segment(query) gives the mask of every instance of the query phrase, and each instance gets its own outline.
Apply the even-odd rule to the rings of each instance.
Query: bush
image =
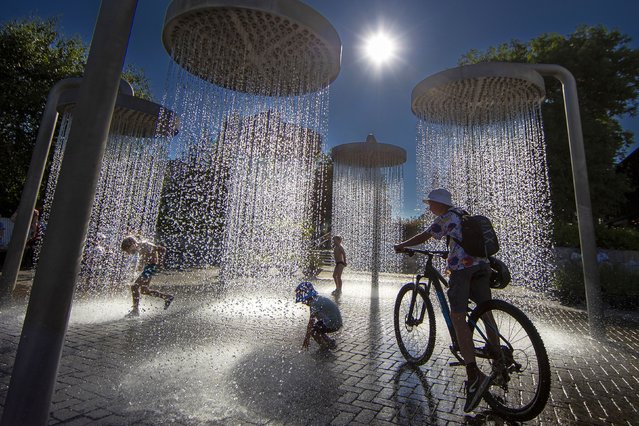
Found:
[[[305,260],[305,264],[302,271],[303,274],[306,279],[311,279],[316,277],[322,271],[321,267],[322,263],[321,259],[319,255],[316,251],[309,251]]]
[[[636,309],[639,305],[639,272],[629,270],[622,265],[608,264],[601,264],[599,268],[601,289],[603,301],[612,307],[622,309]],[[580,262],[569,262],[556,269],[555,288],[561,301],[569,305],[582,304],[586,301],[582,266]]]
[[[598,248],[606,249],[625,250],[639,250],[639,230],[632,228],[617,228],[607,227],[603,225],[597,225],[595,229]],[[578,227],[576,223],[556,223],[554,230],[554,238],[556,246],[569,247],[580,247],[579,240]]]

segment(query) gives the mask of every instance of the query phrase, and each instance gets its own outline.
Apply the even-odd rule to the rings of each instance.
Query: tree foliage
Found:
[[[31,18],[22,20],[6,22],[0,28],[0,216],[9,216],[17,207],[28,170],[32,152],[49,91],[59,81],[66,78],[82,76],[87,55],[88,49],[79,37],[65,37],[58,32],[56,19],[47,19]],[[131,82],[137,96],[149,99],[150,94],[148,81],[141,70],[130,66],[122,75]]]
[[[569,36],[552,33],[544,34],[527,42],[515,40],[487,49],[484,53],[473,49],[462,57],[460,64],[467,64],[492,61],[556,64],[563,66],[574,75],[577,84],[594,219],[600,220],[618,215],[630,186],[627,177],[615,172],[616,163],[625,149],[633,143],[633,134],[623,129],[618,117],[636,114],[639,94],[639,50],[629,47],[630,38],[616,30],[609,30],[602,26],[582,26]],[[558,220],[573,221],[575,217],[574,191],[566,128],[562,89],[560,83],[553,79],[545,79],[547,97],[542,108],[554,214]]]
[[[56,24],[55,20],[44,21],[36,19],[27,21],[5,23],[0,30],[0,50],[2,57],[0,64],[0,183],[0,214],[8,217],[17,206],[25,178],[48,92],[55,83],[63,78],[81,76],[85,59],[85,49],[78,38],[61,39],[55,29]]]

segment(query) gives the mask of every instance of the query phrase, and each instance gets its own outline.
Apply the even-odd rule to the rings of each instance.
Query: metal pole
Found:
[[[49,223],[26,314],[1,422],[2,426],[19,425],[46,425],[72,302],[73,293],[101,164],[116,98],[119,80],[127,47],[137,0],[104,0],[101,4],[72,126],[55,194]]]
[[[377,291],[379,283],[380,258],[381,242],[381,228],[380,224],[381,208],[381,196],[380,198],[381,185],[383,185],[383,179],[379,169],[374,169],[373,184],[373,220],[372,253],[371,265],[372,273],[372,290]]]
[[[57,107],[61,95],[67,91],[79,88],[82,82],[82,78],[67,78],[56,83],[50,91],[48,95],[33,152],[27,176],[18,207],[15,222],[0,278],[0,306],[11,300],[11,295],[15,288],[17,276],[19,271],[30,228],[32,213],[35,207],[39,190],[44,173],[58,117]],[[126,81],[120,80],[120,92],[133,95],[133,89]]]
[[[554,77],[562,83],[564,101],[573,177],[582,259],[590,333],[594,337],[602,339],[605,335],[605,328],[597,259],[597,250],[588,180],[587,166],[584,146],[576,83],[573,75],[566,69],[558,65],[540,64],[534,64],[530,66],[542,75]]]
[[[82,78],[68,78],[60,81],[53,86],[48,95],[31,159],[29,169],[17,211],[15,223],[8,248],[0,279],[0,303],[4,303],[9,300],[14,289],[24,250],[27,240],[33,211],[35,207],[39,190],[44,172],[58,116],[57,107],[60,94],[69,88],[79,88]]]

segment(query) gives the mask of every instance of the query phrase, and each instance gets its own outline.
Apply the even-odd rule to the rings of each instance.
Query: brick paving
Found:
[[[508,424],[490,412],[484,401],[470,416],[463,413],[462,385],[465,378],[464,368],[448,366],[451,360],[443,317],[438,315],[438,337],[432,359],[419,369],[405,364],[394,339],[392,312],[396,292],[407,277],[383,275],[377,297],[371,296],[370,285],[353,275],[345,275],[344,293],[339,300],[345,326],[337,335],[338,349],[330,352],[319,351],[313,341],[309,352],[299,352],[308,316],[308,308],[293,303],[293,293],[259,287],[249,291],[215,291],[214,276],[201,274],[166,274],[158,277],[158,284],[176,293],[176,300],[167,312],[162,310],[162,300],[142,297],[144,311],[139,319],[123,319],[130,301],[125,287],[116,297],[75,300],[51,407],[50,424],[96,425],[318,424],[322,425],[451,424]],[[528,424],[562,424],[639,425],[639,320],[636,312],[608,315],[606,341],[599,342],[589,338],[586,312],[564,307],[539,295],[517,287],[496,293],[497,297],[512,301],[528,314],[540,331],[551,360],[553,380],[550,400],[542,414]],[[25,300],[0,309],[0,403],[3,407],[26,306]],[[328,275],[321,275],[316,284],[321,293],[329,294],[333,287]]]

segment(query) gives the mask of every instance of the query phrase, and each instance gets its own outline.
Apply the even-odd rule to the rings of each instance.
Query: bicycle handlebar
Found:
[[[446,259],[449,253],[448,251],[426,250],[410,248],[403,248],[405,249],[401,250],[409,256],[413,256],[416,253],[422,254],[430,257],[435,256],[442,257],[440,258]]]

